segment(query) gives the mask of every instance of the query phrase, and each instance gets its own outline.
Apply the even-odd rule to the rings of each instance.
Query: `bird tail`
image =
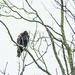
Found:
[[[17,57],[20,57],[21,56],[21,52],[18,48],[17,53]]]

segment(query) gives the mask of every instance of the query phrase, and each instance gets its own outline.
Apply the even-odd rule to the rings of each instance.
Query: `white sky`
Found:
[[[11,75],[16,75],[18,72],[18,58],[16,57],[17,53],[17,48],[11,40],[7,32],[7,31],[4,26],[0,23],[0,70],[4,71],[3,70],[5,67],[7,61],[8,63],[7,69],[7,73],[9,73]],[[32,4],[34,8],[35,9],[36,9],[43,20],[45,24],[47,24],[54,27],[55,30],[60,32],[59,28],[56,28],[54,21],[52,19],[48,13],[44,8],[44,7],[41,3],[42,1],[44,5],[45,3],[46,8],[50,11],[59,23],[60,25],[60,10],[58,10],[55,8],[54,7],[52,4],[53,0],[33,0],[33,4]],[[18,20],[13,18],[1,17],[0,20],[1,20],[6,24],[9,29],[11,34],[12,34],[13,40],[14,38],[15,42],[18,36],[21,32],[26,30],[32,32],[34,35],[36,24],[34,23],[28,22],[24,20]],[[61,75],[60,70],[59,72],[60,68],[59,69],[58,65],[55,58],[54,59],[54,54],[52,50],[52,47],[50,46],[47,53],[49,53],[43,57],[45,58],[45,59],[49,69],[49,72],[53,75],[57,74],[56,73],[56,68],[58,68],[57,71],[58,69],[59,73],[58,75]],[[35,64],[33,64],[27,67],[26,68],[24,73],[27,75],[47,75],[47,74],[43,72],[39,69],[37,68]],[[42,26],[38,24],[38,31],[42,33],[43,31],[45,36],[46,35],[47,37],[47,34],[44,28],[43,26],[42,28]],[[18,6],[22,6],[22,4],[21,0],[12,0],[14,1],[10,0],[11,1],[16,5]],[[65,28],[67,36],[67,39],[70,39],[71,41],[70,36],[71,32],[69,35],[69,32],[67,35],[68,29],[69,31],[70,29],[67,25],[67,28],[65,24]],[[28,55],[27,58],[26,63],[27,61],[27,63],[32,61],[30,57]],[[73,25],[74,30],[75,28],[74,23],[72,21]],[[25,7],[27,10],[31,10],[29,8]],[[43,51],[44,50],[46,49],[42,47]],[[25,15],[25,17],[27,16],[23,13],[22,15]],[[30,16],[28,17],[32,17],[34,16]],[[32,39],[31,35],[30,38]],[[43,45],[46,46],[46,44]],[[19,59],[20,61],[22,60],[20,59]],[[57,6],[55,3],[54,4]],[[50,45],[50,40],[49,43]],[[29,1],[31,0],[27,0]],[[65,23],[66,25],[66,22]],[[1,75],[1,72],[0,74]]]

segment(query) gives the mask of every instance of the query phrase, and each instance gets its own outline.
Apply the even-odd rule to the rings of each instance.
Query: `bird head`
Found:
[[[24,35],[28,35],[28,32],[26,31],[24,31]]]

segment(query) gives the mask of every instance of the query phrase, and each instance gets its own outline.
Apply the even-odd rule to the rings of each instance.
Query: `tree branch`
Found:
[[[16,43],[13,39],[11,35],[9,30],[5,24],[0,20],[0,21],[4,26],[8,32],[9,35],[13,43],[14,43],[18,46],[23,48],[30,56],[38,67],[40,69],[44,72],[48,74],[48,75],[52,75],[49,73],[50,72],[46,70],[39,65],[33,56],[29,51],[30,50],[28,50],[24,47],[23,46]]]

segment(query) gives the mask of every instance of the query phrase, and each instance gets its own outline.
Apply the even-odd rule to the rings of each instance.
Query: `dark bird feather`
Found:
[[[25,31],[19,35],[17,39],[17,43],[20,45],[24,45],[22,46],[26,47],[29,41],[29,36],[27,31]],[[17,56],[20,57],[22,52],[23,52],[23,48],[21,47],[17,47]]]

